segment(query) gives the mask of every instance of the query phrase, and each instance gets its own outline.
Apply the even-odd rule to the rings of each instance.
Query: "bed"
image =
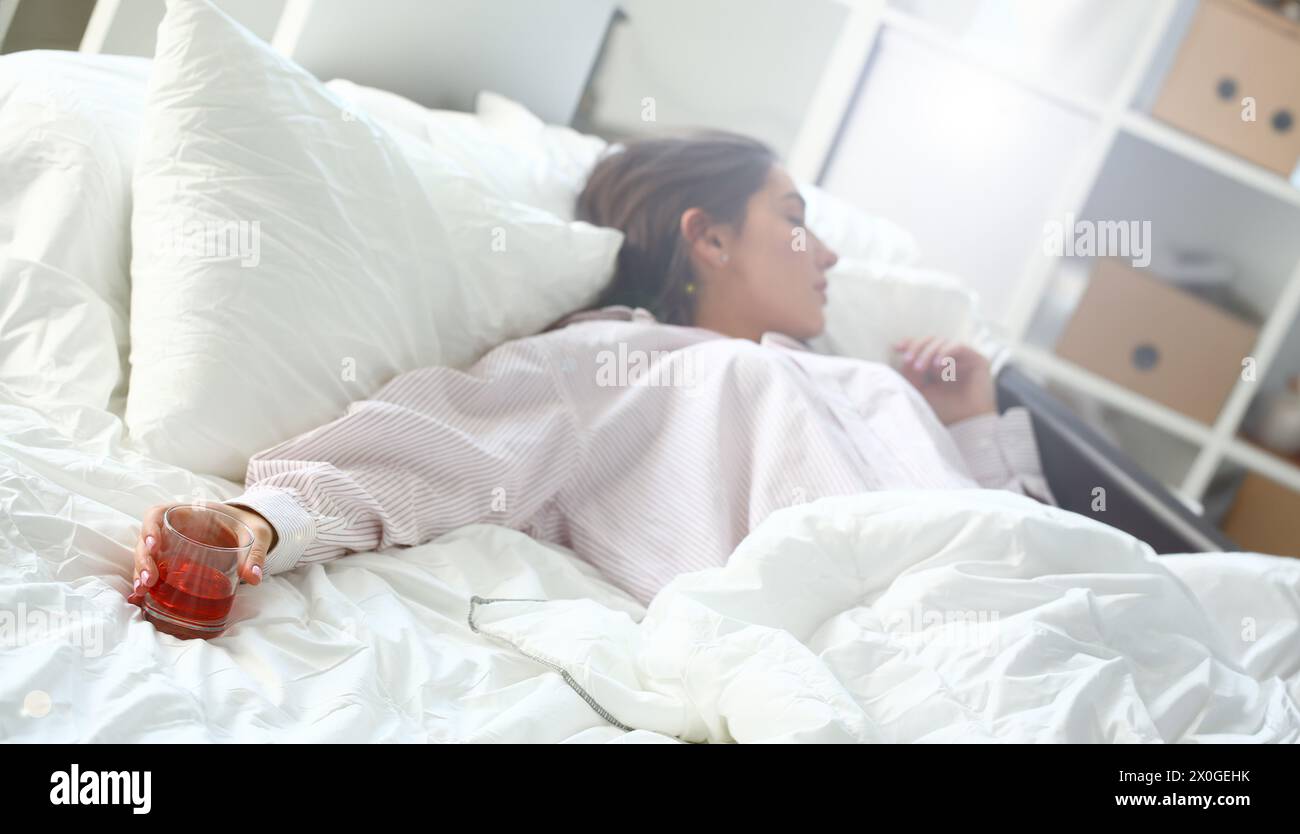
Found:
[[[44,414],[5,396],[0,402],[0,634],[4,634],[0,737],[12,742],[367,742],[1086,741],[1294,741],[1300,737],[1300,562],[1255,554],[1195,554],[1164,558],[1112,528],[1004,493],[879,494],[828,499],[779,511],[742,545],[725,568],[681,576],[645,609],[570,553],[504,528],[476,524],[419,547],[361,554],[291,572],[238,592],[231,629],[212,641],[183,641],[158,633],[126,599],[137,519],[147,505],[175,494],[234,495],[236,486],[142,457],[124,446],[119,419],[72,406]]]
[[[773,514],[742,543],[724,567],[679,576],[645,607],[567,550],[502,527],[473,524],[416,547],[355,554],[240,588],[230,629],[218,639],[182,641],[157,632],[126,599],[139,517],[152,504],[195,497],[221,500],[240,493],[238,456],[266,438],[209,431],[204,445],[177,435],[203,419],[204,393],[171,388],[155,401],[135,401],[139,369],[167,356],[142,356],[138,294],[154,269],[130,227],[176,198],[155,179],[168,160],[131,147],[150,102],[143,81],[159,69],[147,61],[31,54],[0,58],[0,177],[13,199],[6,203],[0,352],[0,740],[20,742],[523,742],[592,743],[1035,741],[1298,741],[1300,729],[1300,560],[1232,552],[1157,508],[1145,514],[1181,536],[1166,556],[1118,527],[1008,493],[980,490],[874,493],[795,504]],[[560,204],[591,144],[488,97],[477,116],[436,114],[443,161],[484,145],[478,118],[518,157],[522,132],[547,146],[536,157],[554,179],[519,178],[534,205]],[[201,0],[171,0],[156,60],[201,60],[209,31],[214,54],[250,49],[241,73],[267,60],[277,83],[313,84],[262,53]],[[318,98],[337,118],[312,121],[312,129],[385,144],[408,123],[427,130],[433,118],[372,92],[365,107],[345,82]],[[879,220],[843,215],[836,221],[873,272],[852,284],[841,306],[852,321],[854,292],[881,300],[884,252],[908,254],[909,244]],[[1068,422],[1030,383],[1002,371],[1001,400],[1031,408],[1040,437],[1069,435]],[[590,264],[601,266],[609,241],[521,209],[515,222],[568,246],[591,246]],[[466,157],[453,172],[458,196],[477,195],[465,177],[505,176]],[[1074,454],[1127,466],[1113,451],[1075,432]],[[184,56],[166,53],[170,25],[199,35]],[[1143,480],[1143,507],[1174,501]],[[273,260],[281,243],[269,230],[261,254]],[[947,293],[951,286],[917,278],[924,292]],[[47,165],[55,147],[68,154],[62,166]],[[261,429],[288,432],[270,413]],[[340,397],[367,381],[342,379]],[[530,327],[507,316],[491,326]],[[155,123],[143,142],[166,139]],[[483,203],[503,212],[500,193]]]

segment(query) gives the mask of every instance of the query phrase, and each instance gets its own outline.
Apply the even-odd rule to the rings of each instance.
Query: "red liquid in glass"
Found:
[[[165,535],[158,563],[158,580],[148,593],[153,606],[162,614],[197,625],[223,626],[234,602],[236,583],[218,568],[190,558],[187,552],[194,546],[173,535]],[[187,519],[177,526],[178,532],[196,542],[219,548],[238,548],[240,541],[234,532],[218,525]],[[146,615],[159,629],[183,638],[213,636],[210,632],[189,630],[178,624],[150,617],[146,608]]]
[[[204,622],[223,622],[233,605],[235,588],[229,579],[215,568],[186,561],[163,562],[159,567],[159,579],[149,592],[157,606],[165,612],[185,620]]]

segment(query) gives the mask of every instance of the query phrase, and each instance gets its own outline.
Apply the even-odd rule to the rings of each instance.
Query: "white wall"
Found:
[[[805,109],[848,10],[836,0],[622,0],[627,19],[613,30],[599,74],[589,92],[590,108],[578,119],[578,128],[614,137],[637,136],[698,127],[729,129],[761,138],[783,155],[792,145]],[[643,121],[643,98],[655,99],[655,122]]]
[[[545,121],[567,123],[572,119],[616,5],[614,0],[358,0],[295,0],[276,34],[274,45],[322,80],[341,78],[394,92],[430,107],[472,111],[479,91],[490,90],[520,101]]]
[[[890,218],[916,234],[925,265],[960,275],[979,293],[987,315],[996,320],[1008,310],[1020,269],[1034,246],[1041,246],[1044,224],[1063,173],[1093,129],[1089,121],[986,74],[975,71],[905,34],[886,31],[821,182],[827,190],[870,212]]]
[[[153,57],[155,50],[156,30],[165,13],[165,0],[98,0],[81,43],[81,50],[88,52]],[[216,5],[248,29],[269,42],[285,6],[287,0],[215,0]]]

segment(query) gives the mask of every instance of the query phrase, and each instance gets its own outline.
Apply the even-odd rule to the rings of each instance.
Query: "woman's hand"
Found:
[[[899,372],[921,393],[944,425],[949,426],[967,418],[987,413],[996,413],[996,399],[990,364],[987,358],[971,347],[954,342],[935,338],[918,340],[904,339],[894,344],[895,351],[901,355]]]
[[[155,560],[161,546],[163,513],[171,507],[185,505],[179,502],[156,505],[148,510],[143,517],[141,530],[135,547],[133,592],[128,596],[128,602],[135,604],[142,602],[145,590],[155,585],[159,576]],[[239,577],[250,584],[260,584],[265,556],[274,545],[276,538],[275,530],[263,516],[249,509],[216,502],[200,502],[231,515],[246,524],[253,533],[254,539],[248,556],[239,566]]]

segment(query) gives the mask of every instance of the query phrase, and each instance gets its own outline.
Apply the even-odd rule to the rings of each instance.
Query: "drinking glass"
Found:
[[[157,580],[143,597],[143,613],[159,630],[184,639],[216,637],[226,628],[239,581],[238,568],[250,551],[254,539],[252,531],[234,516],[209,506],[187,504],[170,507],[163,514],[160,548],[155,560],[158,572]]]

